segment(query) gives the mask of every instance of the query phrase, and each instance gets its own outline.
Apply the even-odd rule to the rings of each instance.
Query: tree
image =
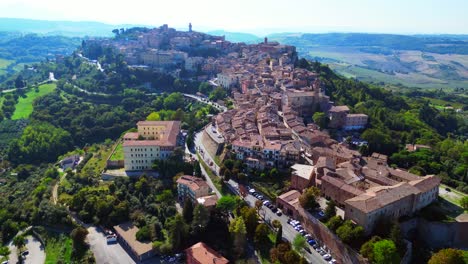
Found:
[[[255,230],[254,241],[259,245],[265,245],[269,243],[269,239],[268,235],[269,233],[269,229],[267,225],[263,223],[262,223],[258,225]]]
[[[315,112],[313,115],[313,119],[316,124],[321,128],[324,129],[328,127],[329,119],[325,113],[321,112]]]
[[[184,98],[182,94],[177,92],[178,93],[172,93],[164,99],[163,106],[164,104],[164,109],[172,110],[176,110],[179,108],[183,108],[184,106]]]
[[[275,246],[279,246],[278,245],[283,242],[282,235],[282,226],[280,225],[277,231],[276,236],[275,242]]]
[[[325,219],[327,220],[334,216],[336,216],[336,205],[334,201],[332,200],[331,200],[327,202],[327,206],[324,213],[325,215]]]
[[[22,235],[17,235],[19,236],[15,236],[13,240],[13,245],[17,248],[20,252],[21,250],[25,245],[25,237]]]
[[[226,91],[223,87],[217,86],[209,95],[209,99],[212,101],[223,100],[227,95]]]
[[[148,227],[148,226],[144,225],[146,226],[141,227],[137,232],[135,236],[138,241],[149,241],[151,238],[150,231]]]
[[[334,216],[327,221],[326,226],[331,230],[334,232],[342,225],[343,221],[344,220],[340,217],[342,216]]]
[[[375,243],[373,249],[373,255],[374,263],[377,264],[399,264],[400,262],[400,258],[395,245],[391,240],[380,240]]]
[[[464,196],[464,197],[460,199],[460,203],[462,207],[464,210],[468,210],[468,196]]]
[[[373,236],[373,237],[362,245],[360,250],[360,254],[364,257],[368,259],[372,263],[374,260],[373,249],[374,251],[374,244],[379,241],[382,240],[379,236]]]
[[[455,249],[451,248],[447,248],[441,250],[434,254],[432,256],[428,262],[428,264],[461,264],[465,263],[464,260],[464,255],[462,250]]]
[[[203,205],[199,204],[197,204],[194,209],[193,216],[192,227],[193,233],[198,234],[200,234],[204,232],[209,222],[210,218],[209,212]]]
[[[225,212],[232,211],[236,208],[237,204],[236,198],[235,197],[230,195],[225,195],[227,196],[222,196],[218,201],[216,207],[221,210]]]
[[[272,222],[272,226],[276,229],[278,229],[282,226],[280,221],[276,219],[275,218]]]
[[[398,251],[401,255],[403,255],[405,251],[405,247],[403,239],[401,232],[400,226],[399,226],[398,222],[394,222],[389,235],[389,239],[394,243]]]
[[[307,242],[305,238],[301,234],[297,234],[293,241],[293,248],[298,252],[302,254],[307,246]]]
[[[146,119],[148,121],[160,121],[161,119],[161,117],[159,113],[157,112],[153,112],[149,114]]]
[[[15,87],[18,88],[23,88],[25,85],[25,83],[22,75],[20,73],[15,80]]]
[[[249,237],[253,237],[255,234],[256,229],[258,225],[258,216],[256,210],[247,206],[246,206],[241,209],[241,214],[243,218],[246,227],[247,233]]]
[[[9,248],[6,246],[1,247],[0,245],[0,256],[4,256],[7,257],[9,256],[11,252]]]
[[[192,222],[194,210],[194,206],[192,202],[189,198],[186,198],[184,202],[183,212],[182,213],[184,220],[187,224],[190,224]]]
[[[358,238],[359,238],[360,234],[357,233],[361,231],[356,232],[356,230],[351,221],[347,220],[341,226],[336,229],[336,233],[341,240],[346,243],[349,243],[354,240]]]
[[[319,205],[317,201],[317,199],[320,194],[320,190],[316,187],[314,186],[304,190],[303,194],[299,197],[300,206],[301,205],[304,209],[308,210],[317,208]]]
[[[230,223],[229,227],[229,231],[231,234],[233,242],[234,250],[236,257],[238,258],[244,255],[245,248],[246,242],[246,235],[247,233],[245,224],[242,217],[237,217]]]
[[[260,200],[256,200],[255,203],[255,207],[257,211],[258,212],[259,212],[263,205],[263,202]]]
[[[176,214],[175,217],[169,220],[168,221],[166,225],[169,235],[169,240],[171,244],[173,250],[178,250],[182,249],[188,237],[189,228],[180,214]]]
[[[88,236],[88,230],[83,227],[80,226],[76,228],[71,231],[70,236],[72,238],[73,242],[73,247],[76,249],[84,246],[85,245],[86,245],[85,241],[87,234]]]

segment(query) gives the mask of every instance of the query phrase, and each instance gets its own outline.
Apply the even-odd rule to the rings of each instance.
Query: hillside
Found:
[[[309,59],[313,59],[327,64],[342,75],[373,83],[385,84],[391,88],[395,86],[401,86],[425,88],[448,88],[452,89],[461,88],[468,88],[468,36],[460,35],[402,35],[380,34],[345,33],[313,34],[284,33],[269,35],[270,39],[297,46],[299,54]]]
[[[46,35],[59,35],[71,37],[98,36],[113,36],[112,30],[116,28],[126,28],[136,26],[134,25],[113,25],[97,22],[83,21],[85,22],[63,21],[54,21],[13,18],[0,18],[0,31],[28,33],[34,33]]]

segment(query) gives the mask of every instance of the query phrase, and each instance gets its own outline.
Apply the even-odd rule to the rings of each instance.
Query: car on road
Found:
[[[325,254],[324,256],[323,254],[323,259],[325,259],[327,261],[331,260],[332,258],[330,254]]]
[[[21,252],[21,256],[25,257],[26,256],[30,253],[29,252],[28,250]]]
[[[303,228],[300,224],[295,226],[294,225],[294,229],[297,231],[299,231],[303,229]]]
[[[109,244],[116,243],[117,241],[117,235],[113,234],[109,235],[106,236],[107,244]]]
[[[305,238],[309,240],[313,239],[312,235],[311,235],[308,233],[304,235]]]
[[[266,200],[263,202],[263,205],[267,206],[271,204],[270,201]]]
[[[324,251],[320,249],[319,248],[317,252],[322,256],[326,255],[327,253]]]
[[[329,264],[337,264],[337,260],[333,258],[329,261]]]
[[[320,247],[317,243],[313,245],[311,246],[316,250],[320,248]]]
[[[272,212],[275,213],[279,210],[277,209],[274,205],[271,209]]]
[[[299,233],[304,236],[306,233],[304,230],[300,230]]]
[[[251,188],[253,189],[249,189],[249,193],[253,194],[254,193],[256,192],[255,189]]]
[[[282,216],[282,212],[279,208],[278,211],[276,213],[277,216]]]
[[[258,197],[258,199],[263,201],[265,199],[263,195],[258,195],[257,199]]]
[[[311,239],[307,241],[308,244],[312,246],[316,244],[316,241],[312,239]]]

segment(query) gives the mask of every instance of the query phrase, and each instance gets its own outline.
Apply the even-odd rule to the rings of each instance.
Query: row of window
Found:
[[[145,151],[146,153],[147,149],[147,148],[142,149],[144,148],[136,148],[134,149],[132,148],[129,150],[133,152],[134,151]],[[150,151],[153,151],[153,148],[150,148]]]
[[[147,156],[146,152],[143,156],[143,154],[130,154],[132,158],[133,157],[147,157]],[[150,157],[153,157],[153,155],[151,152]],[[159,154],[157,154],[156,157],[159,157]]]

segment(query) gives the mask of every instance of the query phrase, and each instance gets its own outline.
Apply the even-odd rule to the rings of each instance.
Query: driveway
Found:
[[[46,256],[45,253],[44,248],[40,242],[39,240],[32,236],[28,236],[27,238],[26,236],[26,247],[29,252],[24,261],[25,264],[34,264],[45,263]]]
[[[96,227],[92,226],[87,229],[89,233],[87,237],[90,248],[94,255],[97,264],[134,264],[136,263],[119,243],[108,244],[104,233],[97,229]]]

